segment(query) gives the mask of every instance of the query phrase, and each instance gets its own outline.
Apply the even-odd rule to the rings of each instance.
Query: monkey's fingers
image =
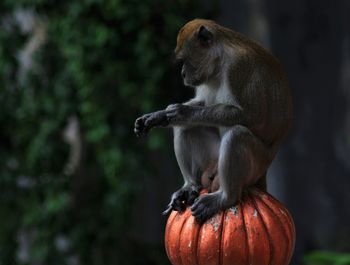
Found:
[[[179,106],[182,104],[177,103],[176,104],[172,104],[168,105],[166,109],[167,111],[179,108]]]
[[[167,110],[166,113],[166,117],[168,121],[168,122],[178,120],[179,118],[181,119],[180,111],[179,108],[172,108],[174,109]]]
[[[135,133],[137,137],[142,137],[146,135],[146,133],[142,130],[136,129],[135,127],[134,132]]]
[[[145,135],[143,128],[139,127],[136,127],[135,125],[134,132],[135,133],[137,137],[141,137]]]
[[[145,121],[149,115],[147,114],[140,117],[137,119],[136,120],[134,126],[134,131],[137,137],[141,137],[146,135],[148,131],[146,127],[145,126]]]
[[[167,114],[167,120],[170,122],[168,123],[173,122],[175,121],[177,117],[176,113],[172,112],[168,113]]]
[[[172,208],[176,211],[183,212],[186,208],[186,206],[185,201],[179,198],[178,198],[174,200],[172,204]]]
[[[193,205],[193,203],[197,200],[199,196],[199,192],[195,190],[192,190],[189,194],[189,196],[187,202],[188,205]]]
[[[141,127],[143,128],[134,128],[134,133],[135,133],[137,137],[145,137],[147,134],[149,130],[147,128]]]

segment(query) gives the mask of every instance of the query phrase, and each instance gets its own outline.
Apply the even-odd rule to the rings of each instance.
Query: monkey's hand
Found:
[[[169,122],[165,109],[160,111],[155,112],[147,114],[146,114],[136,119],[135,124],[134,130],[135,134],[139,137],[144,136],[148,133],[151,128],[158,126],[166,126],[170,123]]]
[[[181,212],[185,210],[188,205],[192,205],[197,197],[199,196],[200,187],[195,185],[188,185],[183,187],[177,191],[172,195],[171,201],[168,205],[166,210],[162,214],[165,215],[169,214],[172,210],[179,211]]]
[[[193,111],[195,107],[193,106],[182,104],[172,104],[167,107],[165,111],[166,111],[167,118],[169,122],[169,123],[176,124],[180,124],[186,122],[192,115]]]
[[[216,191],[216,192],[208,194],[203,195],[198,198],[198,200],[196,200],[191,208],[192,214],[198,222],[202,224],[203,223],[220,211],[223,210],[227,209],[235,205],[237,200],[235,198],[234,200],[230,199],[230,200],[226,199],[223,192],[221,191]]]

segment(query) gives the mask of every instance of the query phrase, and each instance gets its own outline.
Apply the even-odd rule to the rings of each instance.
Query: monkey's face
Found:
[[[185,85],[188,86],[195,87],[210,81],[218,75],[219,71],[219,56],[220,58],[219,50],[217,46],[213,30],[205,26],[201,25],[195,30],[193,34],[187,34],[189,36],[181,42],[181,46],[179,48],[179,38],[184,37],[180,35],[186,30],[185,26],[180,32],[178,38],[178,45],[175,51],[176,57],[182,64],[181,74]]]

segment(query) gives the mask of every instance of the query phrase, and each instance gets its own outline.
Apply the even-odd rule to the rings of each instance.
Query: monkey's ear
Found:
[[[199,28],[198,32],[197,37],[200,42],[200,43],[205,44],[211,44],[213,41],[213,33],[204,26],[203,25]]]

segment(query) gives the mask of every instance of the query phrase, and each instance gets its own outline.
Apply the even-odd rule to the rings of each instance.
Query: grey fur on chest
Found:
[[[206,106],[209,106],[217,104],[224,104],[233,105],[239,107],[240,107],[239,103],[236,98],[232,90],[228,81],[224,80],[219,85],[211,84],[203,84],[197,87],[196,88],[196,98],[204,102]]]
[[[201,85],[196,88],[196,98],[197,100],[205,102],[205,106],[212,106],[218,104],[223,104],[232,105],[240,108],[241,107],[227,81],[223,81],[220,85],[213,85],[205,84]],[[230,129],[230,127],[226,127],[220,126],[218,128],[221,139],[225,133]]]

